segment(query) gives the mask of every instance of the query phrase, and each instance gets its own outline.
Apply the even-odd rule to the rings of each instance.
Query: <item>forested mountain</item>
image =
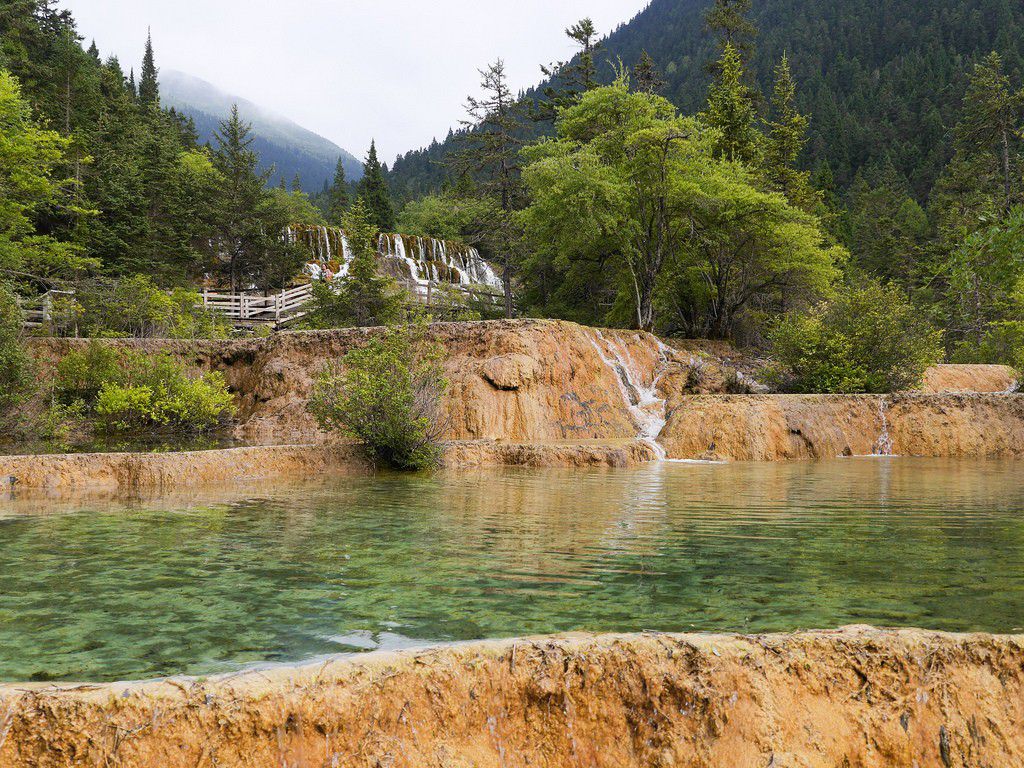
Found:
[[[165,286],[191,286],[204,277],[237,285],[272,286],[291,279],[302,262],[302,254],[279,236],[289,223],[322,223],[323,215],[302,191],[268,187],[269,173],[262,171],[251,127],[235,110],[219,125],[210,147],[199,141],[192,120],[163,102],[158,57],[150,40],[139,41],[145,53],[140,72],[125,72],[115,56],[104,57],[95,43],[84,48],[72,15],[49,0],[12,0],[0,4],[0,109],[0,230],[0,280],[13,280],[17,290],[30,295],[44,285],[74,283],[80,292],[96,281],[128,279],[137,297],[119,302],[126,306],[139,297],[138,278]]]
[[[811,170],[828,163],[840,190],[848,188],[860,168],[891,163],[909,183],[917,198],[924,200],[951,152],[950,128],[955,123],[972,63],[994,50],[1002,54],[1006,72],[1016,81],[1024,68],[1024,4],[1013,0],[886,0],[754,0],[750,17],[759,30],[748,65],[763,94],[768,92],[775,62],[786,52],[798,87],[797,106],[812,116],[808,145],[801,162]],[[703,23],[711,0],[654,0],[644,11],[609,35],[597,57],[597,78],[608,83],[618,59],[632,67],[646,49],[666,82],[661,92],[687,114],[699,110],[707,95],[709,65],[716,57],[716,42]],[[445,174],[441,161],[453,144],[450,139],[404,155],[393,165],[391,183],[397,194],[408,197],[440,184]]]
[[[200,142],[213,142],[213,135],[220,123],[229,117],[233,103],[237,104],[241,117],[252,125],[253,149],[260,154],[262,169],[274,169],[270,179],[271,185],[283,180],[290,184],[297,174],[300,178],[303,188],[309,191],[318,191],[333,180],[337,161],[340,156],[348,180],[358,180],[362,172],[362,162],[332,142],[284,117],[267,110],[252,102],[224,92],[208,82],[188,74],[172,70],[165,70],[160,73],[161,100],[163,104],[192,119]]]

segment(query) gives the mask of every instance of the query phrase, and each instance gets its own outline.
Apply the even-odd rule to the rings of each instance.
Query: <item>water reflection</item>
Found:
[[[218,497],[47,504],[27,500],[0,505],[0,679],[105,679],[219,671],[268,660],[293,661],[325,653],[425,642],[572,630],[786,630],[861,622],[955,630],[1010,631],[1024,624],[1024,493],[1014,461],[851,459],[814,463],[706,465],[665,463],[634,470],[553,471],[515,470],[412,477],[390,475],[279,487],[248,487]]]

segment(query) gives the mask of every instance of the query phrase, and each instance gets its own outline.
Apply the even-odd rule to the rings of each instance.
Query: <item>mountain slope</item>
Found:
[[[787,52],[800,88],[800,107],[812,115],[809,144],[804,161],[809,168],[828,161],[841,188],[847,186],[861,167],[889,159],[923,199],[949,154],[949,128],[956,120],[967,72],[974,60],[994,49],[1004,55],[1010,75],[1019,75],[1024,66],[1024,4],[1016,0],[826,0],[755,0],[753,18],[760,30],[750,67],[765,93],[769,92],[774,64]],[[695,112],[703,105],[709,77],[706,66],[717,54],[716,42],[704,29],[703,16],[712,0],[654,0],[648,7],[606,38],[604,56],[597,69],[607,80],[617,59],[632,65],[646,48],[667,80],[663,93],[685,112]],[[444,176],[439,163],[453,144],[449,140],[401,157],[392,170],[392,184],[398,192],[436,186]]]
[[[288,184],[298,174],[306,191],[318,191],[333,178],[337,159],[342,157],[348,180],[355,180],[362,175],[362,164],[353,155],[326,139],[285,118],[244,99],[223,92],[204,80],[178,71],[166,70],[160,74],[161,102],[193,118],[201,142],[213,140],[213,133],[229,114],[232,105],[237,103],[242,118],[253,125],[254,149],[260,153],[262,168],[276,167],[270,182],[276,184],[282,177]]]

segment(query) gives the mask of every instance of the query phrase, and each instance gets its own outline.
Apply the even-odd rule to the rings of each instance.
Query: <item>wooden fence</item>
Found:
[[[235,327],[248,327],[260,325],[269,325],[277,328],[286,326],[307,315],[312,297],[312,284],[306,284],[271,294],[261,294],[248,292],[226,293],[202,289],[200,307],[226,317]],[[54,321],[54,310],[62,297],[71,298],[75,294],[71,291],[52,290],[34,300],[21,302],[26,328],[37,328]],[[428,306],[433,306],[439,303],[442,294],[437,285],[430,283],[422,284],[407,280],[403,282],[414,299]],[[447,285],[445,289],[479,301],[500,305],[504,298],[499,294],[471,286]]]
[[[307,307],[312,295],[312,286],[307,284],[268,295],[242,292],[238,293],[219,293],[203,288],[201,305],[203,309],[213,311],[224,316],[238,326],[269,325],[279,327],[287,325],[305,316],[309,312]]]
[[[50,322],[54,316],[54,308],[62,297],[71,298],[74,294],[70,291],[63,291],[54,289],[47,292],[34,300],[20,302],[25,328],[36,328]]]

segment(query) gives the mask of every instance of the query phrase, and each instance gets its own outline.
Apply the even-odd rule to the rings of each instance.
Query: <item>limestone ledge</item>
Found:
[[[203,766],[389,766],[393,768],[510,768],[514,766],[594,766],[602,768],[781,766],[887,768],[1012,766],[1024,752],[1024,637],[847,627],[839,630],[756,636],[660,634],[537,637],[333,658],[297,667],[277,667],[207,679],[175,678],[145,683],[0,685],[0,764],[8,768],[63,768],[98,765],[176,768]]]
[[[0,500],[25,495],[56,494],[84,491],[99,493],[161,493],[194,486],[253,484],[277,480],[304,480],[349,474],[366,474],[373,470],[355,444],[331,444],[260,446],[185,452],[147,453],[94,453],[0,456]],[[631,467],[655,458],[651,447],[639,441],[622,440],[569,443],[521,444],[492,441],[457,441],[445,445],[444,468],[451,469],[510,465],[536,467]]]

